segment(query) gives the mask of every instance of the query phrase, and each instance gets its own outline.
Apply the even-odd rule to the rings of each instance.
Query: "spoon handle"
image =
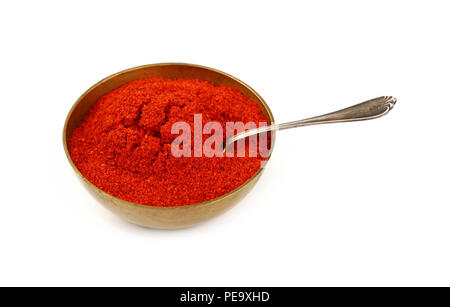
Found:
[[[294,128],[304,126],[331,123],[347,122],[374,119],[386,115],[393,107],[396,102],[395,98],[391,96],[382,96],[355,105],[344,109],[323,115],[296,121],[289,122],[281,124],[274,124],[269,126],[248,130],[240,133],[227,140],[225,148],[240,139],[248,137],[257,134],[265,132]]]
[[[381,97],[375,98],[338,111],[302,120],[285,123],[278,125],[278,130],[286,129],[308,125],[342,122],[366,120],[377,118],[386,115],[393,107],[396,102],[396,98],[389,96],[383,96]]]

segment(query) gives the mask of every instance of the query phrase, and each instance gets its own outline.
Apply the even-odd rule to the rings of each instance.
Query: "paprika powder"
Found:
[[[243,184],[257,172],[264,158],[259,155],[255,157],[204,157],[206,156],[174,157],[171,153],[171,143],[178,136],[171,133],[171,128],[174,123],[183,121],[193,125],[194,114],[201,114],[203,122],[215,121],[225,128],[227,122],[266,122],[265,118],[257,103],[231,87],[214,85],[205,81],[186,79],[144,78],[127,83],[101,97],[90,110],[72,136],[69,149],[72,160],[83,175],[96,186],[109,194],[127,201],[153,206],[178,206],[194,204],[214,199],[231,191]]]

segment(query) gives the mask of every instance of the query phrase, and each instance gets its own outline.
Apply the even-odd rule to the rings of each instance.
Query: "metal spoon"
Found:
[[[296,121],[289,122],[281,124],[275,124],[268,126],[253,129],[242,132],[228,139],[224,147],[224,153],[230,145],[239,140],[256,134],[272,131],[282,130],[304,126],[321,124],[359,121],[373,119],[381,117],[387,114],[394,106],[397,100],[391,96],[383,96],[381,97],[375,98],[353,106],[337,111],[323,115]]]

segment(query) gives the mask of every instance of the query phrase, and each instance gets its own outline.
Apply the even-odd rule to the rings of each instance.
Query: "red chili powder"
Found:
[[[199,203],[216,198],[235,189],[247,181],[261,166],[262,157],[174,157],[171,153],[171,142],[178,136],[171,133],[172,123],[183,121],[193,125],[194,114],[201,113],[203,122],[216,121],[220,123],[225,131],[225,122],[266,122],[266,119],[256,103],[237,90],[226,86],[216,86],[205,81],[182,79],[145,78],[129,82],[101,97],[86,116],[71,138],[70,153],[73,161],[82,174],[91,182],[104,191],[121,199],[141,204],[155,206],[178,206]]]

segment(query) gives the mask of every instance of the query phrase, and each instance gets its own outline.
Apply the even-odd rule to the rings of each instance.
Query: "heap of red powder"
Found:
[[[70,147],[70,153],[73,161],[83,175],[96,186],[106,192],[124,200],[152,206],[177,206],[199,203],[216,198],[240,186],[252,176],[261,166],[261,157],[173,157],[171,153],[171,141],[178,136],[171,133],[172,124],[179,121],[184,121],[192,125],[194,114],[201,113],[203,122],[214,121],[221,123],[225,130],[225,123],[240,121],[246,123],[251,121],[257,123],[267,121],[256,103],[237,90],[224,86],[216,86],[205,81],[178,79],[146,78],[127,83],[100,98],[72,135]]]

